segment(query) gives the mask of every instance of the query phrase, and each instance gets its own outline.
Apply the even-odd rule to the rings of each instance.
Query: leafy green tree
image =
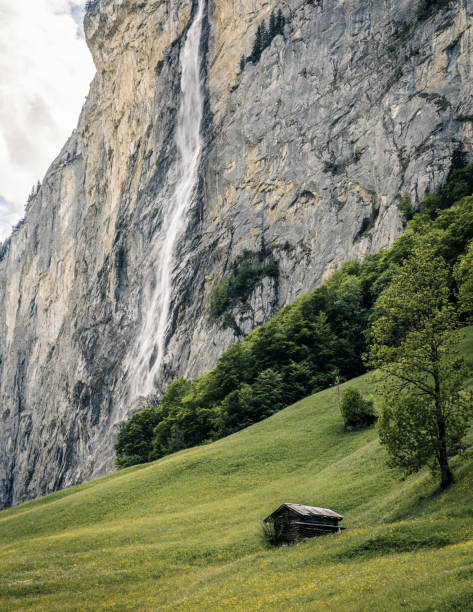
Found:
[[[216,366],[209,376],[204,376],[198,386],[199,402],[202,406],[220,402],[225,396],[238,388],[244,382],[251,382],[253,375],[253,365],[252,360],[248,354],[247,346],[243,343],[237,342],[224,352],[219,359]]]
[[[254,420],[257,421],[264,419],[278,411],[283,407],[282,401],[283,397],[283,382],[281,374],[270,368],[260,373],[256,379],[252,386],[253,416]]]
[[[181,377],[169,385],[169,386],[165,394],[162,398],[159,404],[158,411],[161,420],[169,415],[178,411],[184,397],[190,393],[191,389],[191,382]]]
[[[336,345],[333,352],[337,355],[337,366],[342,371],[345,378],[351,378],[360,374],[364,370],[360,358],[365,349],[364,331],[367,324],[368,311],[364,303],[363,289],[361,280],[357,275],[359,271],[356,266],[352,269],[349,265],[339,272],[335,272],[326,284],[328,292],[324,309],[327,315],[331,331],[336,334]]]
[[[473,242],[471,242],[466,253],[458,262],[455,268],[455,276],[458,286],[458,290],[459,308],[461,313],[467,320],[471,321],[473,317]]]
[[[399,209],[402,215],[404,222],[406,223],[411,220],[415,212],[412,205],[410,198],[408,194],[404,194],[401,199],[399,203]]]
[[[117,442],[115,446],[117,467],[123,468],[133,465],[147,462],[149,454],[152,448],[152,442],[154,434],[154,429],[159,421],[160,417],[158,409],[154,407],[149,407],[137,413],[126,423],[122,426],[118,435]]]
[[[244,383],[236,390],[226,396],[216,412],[216,430],[219,437],[241,429],[270,416],[282,408],[283,388],[282,376],[270,368],[259,374],[252,385]]]
[[[377,417],[374,408],[374,403],[372,399],[365,399],[357,388],[351,387],[344,391],[341,402],[340,408],[344,422],[345,428],[349,428],[366,427],[371,425],[376,421]]]
[[[154,429],[152,447],[150,451],[149,460],[153,460],[182,449],[198,445],[211,438],[215,419],[215,409],[200,406],[195,402],[195,398],[190,395],[185,397],[177,410],[159,422]]]
[[[455,309],[450,302],[448,282],[450,272],[443,259],[433,254],[431,244],[423,247],[418,247],[399,269],[388,286],[380,296],[376,305],[377,318],[371,329],[372,342],[368,361],[370,366],[379,368],[382,376],[380,390],[384,405],[379,427],[380,441],[388,450],[391,464],[403,467],[407,473],[416,471],[428,463],[434,471],[439,471],[441,488],[446,489],[454,480],[449,464],[449,456],[456,453],[467,428],[472,406],[471,397],[464,389],[465,365],[458,349],[460,336],[457,330],[458,320]]]
[[[317,371],[310,359],[297,362],[292,360],[281,371],[284,383],[284,401],[287,406],[306,396],[321,389],[317,375]]]

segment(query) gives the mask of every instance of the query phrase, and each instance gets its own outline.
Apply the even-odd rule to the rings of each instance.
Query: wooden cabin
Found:
[[[264,520],[264,522],[273,522],[275,529],[279,536],[280,541],[290,543],[302,538],[313,537],[341,531],[345,527],[340,527],[339,522],[344,518],[333,510],[291,503],[284,503],[275,511]]]

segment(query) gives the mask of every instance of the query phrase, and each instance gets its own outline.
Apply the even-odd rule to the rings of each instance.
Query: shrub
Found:
[[[272,521],[262,522],[262,530],[263,540],[267,546],[280,546],[284,542],[283,535],[283,525],[280,521],[276,522]]]
[[[365,399],[357,388],[349,387],[343,394],[340,408],[344,421],[345,428],[351,428],[366,427],[371,425],[376,421],[377,417],[374,408],[374,403],[372,399]]]

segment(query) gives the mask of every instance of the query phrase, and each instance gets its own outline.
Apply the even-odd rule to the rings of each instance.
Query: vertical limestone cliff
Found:
[[[414,203],[446,178],[454,152],[461,147],[469,155],[473,143],[472,38],[473,0],[459,0],[422,23],[416,20],[416,2],[407,0],[207,0],[200,51],[205,100],[198,187],[175,250],[165,359],[157,384],[158,392],[177,374],[196,375],[211,367],[224,349],[301,293],[317,285],[345,260],[390,244],[403,229],[397,205],[400,194],[408,193]],[[24,222],[0,251],[0,508],[98,475],[114,467],[113,441],[120,423],[143,402],[131,392],[132,356],[142,329],[153,265],[159,265],[158,242],[175,183],[176,148],[175,135],[180,96],[181,50],[198,5],[194,0],[98,0],[90,5],[85,32],[98,71],[76,129],[50,168],[36,197],[29,203]],[[279,273],[260,279],[247,301],[235,304],[225,322],[209,318],[209,295],[214,284],[231,274],[232,265],[245,251],[270,253]],[[275,37],[256,63],[239,61],[251,53],[257,26],[281,7],[285,18],[284,34]]]

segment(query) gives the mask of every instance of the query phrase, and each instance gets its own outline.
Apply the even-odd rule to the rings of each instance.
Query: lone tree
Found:
[[[405,261],[393,278],[391,283],[380,296],[377,303],[377,318],[371,328],[371,347],[367,361],[370,366],[380,368],[381,376],[380,394],[385,402],[379,425],[380,442],[388,449],[391,465],[401,466],[408,473],[417,472],[423,465],[429,465],[435,474],[440,472],[441,489],[447,488],[455,480],[449,465],[449,456],[456,453],[468,426],[472,403],[470,393],[464,390],[465,366],[458,349],[460,337],[456,310],[449,300],[448,281],[450,274],[444,260],[436,255],[430,246],[414,249],[413,255]]]

